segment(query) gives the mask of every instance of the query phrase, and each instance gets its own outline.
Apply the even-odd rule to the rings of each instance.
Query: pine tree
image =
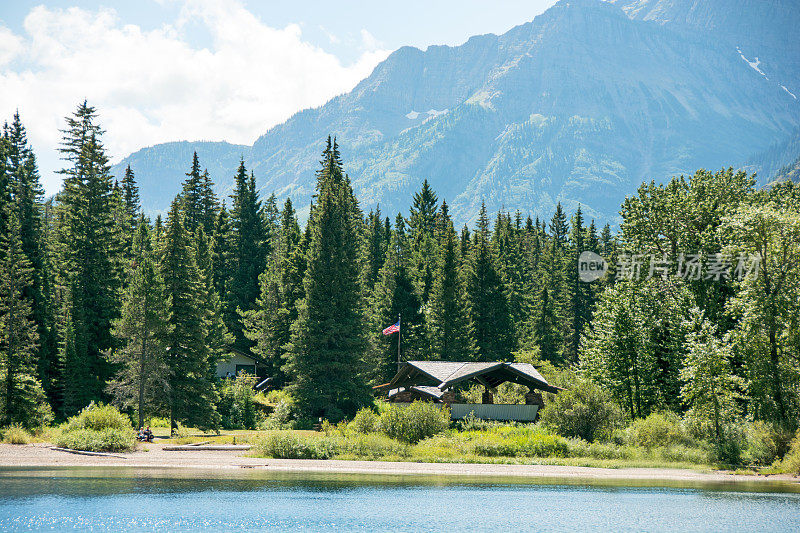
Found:
[[[209,236],[213,234],[217,218],[220,208],[220,203],[214,191],[214,187],[213,182],[209,174],[207,169],[203,171],[202,182],[200,188],[200,223],[205,233]]]
[[[64,189],[59,198],[63,221],[59,230],[60,262],[62,266],[59,283],[67,289],[62,313],[70,317],[74,339],[71,355],[64,362],[67,371],[64,386],[64,410],[67,415],[75,413],[92,401],[103,400],[105,384],[113,374],[113,368],[102,353],[113,347],[114,342],[111,332],[111,322],[117,316],[119,307],[118,292],[121,283],[117,276],[120,260],[115,256],[117,249],[114,225],[114,200],[108,162],[101,140],[102,130],[95,124],[96,110],[85,102],[80,104],[73,117],[68,117],[61,148],[62,157],[70,165],[60,172],[65,175]]]
[[[592,287],[589,283],[583,282],[579,279],[578,262],[580,254],[585,250],[589,249],[586,244],[586,228],[584,228],[582,212],[579,206],[572,218],[571,229],[569,235],[569,245],[565,262],[565,277],[566,313],[564,359],[569,362],[577,363],[581,337],[590,320],[593,307]]]
[[[139,189],[136,183],[134,173],[129,164],[127,165],[121,185],[123,193],[123,200],[128,223],[128,232],[131,236],[131,240],[135,236],[138,224],[139,216],[141,212],[141,206],[140,202]]]
[[[371,330],[368,334],[370,345],[367,357],[367,376],[372,384],[376,385],[387,382],[396,373],[399,356],[403,360],[417,360],[426,358],[423,314],[421,312],[422,305],[413,283],[409,270],[411,254],[402,216],[398,215],[385,262],[379,273],[377,283],[371,299]],[[399,315],[401,319],[401,352],[398,356],[397,335],[384,336],[381,330],[397,321]]]
[[[497,268],[496,259],[489,241],[491,237],[485,206],[482,206],[479,217],[478,229],[473,236],[472,253],[468,264],[467,295],[471,317],[475,330],[475,340],[478,351],[478,358],[482,361],[501,361],[510,359],[514,346],[505,287]]]
[[[30,427],[45,425],[53,419],[43,390],[37,376],[36,365],[36,356],[38,345],[38,332],[34,321],[33,302],[26,294],[33,285],[33,269],[22,249],[19,221],[15,213],[11,212],[6,215],[7,233],[0,237],[0,377],[2,381],[0,388],[0,420],[3,425],[20,424]]]
[[[435,232],[438,197],[425,179],[420,191],[414,194],[410,214],[409,222],[413,261],[413,273],[418,292],[422,300],[423,305],[427,304],[430,296],[430,292],[432,288],[435,252]]]
[[[167,397],[169,374],[167,363],[167,344],[171,331],[164,284],[153,250],[152,238],[147,221],[141,220],[133,243],[133,259],[127,271],[126,291],[123,298],[120,318],[114,321],[113,332],[119,343],[119,347],[111,352],[111,359],[118,369],[114,379],[109,382],[107,387],[116,404],[125,409],[133,409],[138,415],[138,428],[143,426],[147,415],[155,415],[164,405],[164,398]]]
[[[438,253],[427,322],[428,337],[431,345],[431,358],[449,361],[458,361],[471,360],[475,357],[477,350],[475,346],[473,325],[465,305],[466,298],[463,278],[459,265],[457,236],[445,208],[441,214],[440,232],[438,238],[440,244]]]
[[[200,276],[201,286],[200,298],[205,317],[205,322],[207,334],[205,344],[209,352],[209,367],[215,370],[217,362],[227,357],[229,347],[233,342],[233,337],[229,332],[224,322],[224,313],[222,301],[214,286],[213,277],[213,259],[214,255],[212,239],[206,235],[202,225],[198,225],[194,238],[195,248],[195,255]]]
[[[287,199],[280,216],[281,222],[278,237],[270,266],[259,276],[260,295],[253,310],[247,312],[245,318],[245,335],[256,344],[251,349],[267,363],[267,374],[272,377],[274,386],[282,386],[285,381],[282,369],[285,357],[286,347],[291,338],[291,325],[297,318],[296,301],[302,297],[302,283],[305,259],[301,244],[301,236],[295,212],[290,199]]]
[[[56,404],[58,397],[57,389],[59,380],[58,345],[52,297],[52,270],[48,256],[43,217],[43,189],[41,185],[35,156],[28,143],[26,131],[17,111],[10,126],[6,130],[8,160],[7,171],[11,179],[9,183],[13,197],[13,208],[19,221],[21,249],[32,267],[33,282],[25,291],[25,296],[32,301],[33,311],[33,320],[37,327],[39,342],[36,358],[39,378],[52,405]]]
[[[244,336],[244,328],[240,314],[254,308],[259,294],[259,275],[265,270],[267,246],[265,233],[261,213],[261,206],[255,187],[255,181],[252,175],[248,178],[243,159],[241,160],[235,179],[235,187],[232,196],[233,205],[230,215],[230,232],[231,276],[227,294],[226,324],[234,337],[234,347],[241,351],[249,351],[252,345],[251,341]]]
[[[204,217],[204,209],[202,195],[202,191],[204,179],[201,170],[198,156],[196,150],[193,155],[190,171],[186,173],[187,177],[183,184],[183,188],[180,195],[181,201],[181,207],[184,217],[184,222],[186,229],[189,233],[194,233],[198,225],[202,224]]]
[[[371,211],[367,217],[366,226],[366,232],[363,240],[362,247],[363,266],[361,274],[361,283],[363,288],[365,301],[369,301],[375,285],[379,278],[379,273],[381,268],[385,261],[388,241],[385,238],[385,231],[379,205],[375,212]]]
[[[365,351],[364,327],[358,280],[359,267],[358,254],[359,225],[360,216],[354,216],[358,209],[349,181],[343,172],[335,144],[329,143],[323,158],[317,184],[317,200],[309,224],[311,234],[304,282],[305,297],[298,305],[298,318],[293,325],[286,372],[294,379],[289,389],[305,418],[324,417],[335,421],[352,415],[369,401],[369,392],[362,376],[361,362]]]
[[[217,397],[213,384],[213,371],[211,367],[210,354],[206,341],[208,337],[207,316],[203,303],[203,283],[196,261],[190,237],[183,225],[182,216],[178,202],[174,202],[170,211],[166,231],[161,269],[168,305],[170,333],[167,340],[169,377],[168,399],[171,427],[175,428],[178,421],[200,428],[214,428],[219,426],[220,417],[215,408]]]

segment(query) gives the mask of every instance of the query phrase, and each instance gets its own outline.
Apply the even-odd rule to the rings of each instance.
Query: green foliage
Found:
[[[107,428],[99,430],[81,429],[62,432],[55,442],[56,446],[77,450],[97,452],[112,452],[131,451],[135,446],[135,436],[133,430],[126,430],[111,428]]]
[[[396,404],[390,404],[380,416],[380,431],[390,437],[408,443],[414,444],[423,439],[444,431],[449,427],[450,415],[448,408],[438,406],[430,402],[415,401],[409,405],[403,406]]]
[[[79,450],[94,451],[126,451],[132,449],[135,444],[135,434],[129,418],[111,405],[93,404],[84,409],[78,414],[68,419],[66,423],[61,427],[61,431],[56,440],[58,446]]]
[[[671,412],[651,413],[647,418],[633,420],[623,433],[625,444],[639,446],[650,449],[662,446],[683,445],[693,444],[691,440],[677,415]]]
[[[2,437],[1,441],[8,444],[21,445],[29,444],[32,441],[33,437],[24,427],[18,424],[14,424],[6,428],[1,431]]]
[[[115,377],[106,385],[116,405],[128,409],[133,408],[138,414],[138,427],[143,426],[145,418],[165,406],[168,373],[166,348],[170,329],[164,283],[155,258],[148,224],[142,221],[139,226],[132,246],[132,262],[126,274],[126,290],[122,301],[121,316],[114,321],[113,332],[120,346],[111,351],[110,358],[118,368]]]
[[[541,423],[560,435],[567,437],[579,437],[591,442],[597,439],[601,440],[609,438],[615,428],[619,426],[622,418],[620,411],[612,398],[599,386],[592,382],[583,380],[576,383],[572,388],[561,392],[551,401],[547,403],[541,415]]]
[[[58,197],[58,226],[56,230],[59,250],[57,284],[66,290],[62,313],[69,318],[70,327],[63,336],[68,339],[62,357],[64,365],[64,410],[66,415],[73,414],[94,400],[105,399],[104,389],[113,372],[113,367],[103,354],[115,344],[111,332],[112,321],[119,315],[118,295],[121,284],[122,260],[117,254],[122,251],[115,225],[115,201],[108,161],[101,139],[102,130],[95,122],[96,110],[84,101],[77,108],[73,116],[68,117],[60,151],[68,166],[60,172],[64,175],[64,189]]]
[[[335,452],[333,447],[329,441],[323,438],[307,438],[296,436],[288,432],[275,432],[257,443],[255,449],[257,454],[261,456],[285,459],[328,459],[332,457]]]
[[[779,464],[780,469],[784,472],[795,474],[800,474],[800,431],[798,431],[795,436],[793,441],[792,441],[788,451]]]
[[[367,434],[377,432],[380,428],[380,417],[372,408],[366,407],[358,411],[352,421],[348,424],[348,428],[358,434]]]
[[[487,457],[503,456],[508,457],[567,457],[569,453],[569,445],[567,440],[560,436],[552,434],[538,428],[501,428],[470,440],[467,448],[468,452]]]
[[[369,391],[365,382],[361,365],[366,347],[361,295],[359,283],[358,239],[360,230],[361,215],[348,179],[341,167],[337,146],[335,142],[323,153],[322,168],[318,175],[318,202],[309,221],[310,237],[307,267],[304,280],[305,298],[298,303],[298,317],[292,327],[292,335],[285,371],[293,380],[288,389],[295,399],[302,418],[313,419],[320,417],[336,421],[355,414],[359,408],[369,403]]]
[[[112,405],[96,404],[91,404],[76,415],[68,419],[63,429],[67,432],[80,429],[85,429],[98,431],[106,428],[119,429],[128,429],[133,430],[130,419],[116,408]]]
[[[256,377],[246,373],[240,373],[236,378],[223,380],[220,389],[220,398],[217,410],[220,414],[222,427],[226,429],[256,429],[257,423],[257,413],[254,402]]]

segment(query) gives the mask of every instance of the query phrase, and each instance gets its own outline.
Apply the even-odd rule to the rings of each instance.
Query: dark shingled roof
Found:
[[[403,364],[393,379],[388,383],[375,388],[388,389],[393,389],[414,387],[420,389],[436,388],[443,391],[459,383],[469,380],[473,380],[491,388],[508,381],[528,386],[531,389],[544,390],[550,392],[557,392],[563,389],[549,385],[543,376],[530,363],[488,362],[455,362],[433,361],[410,361]]]

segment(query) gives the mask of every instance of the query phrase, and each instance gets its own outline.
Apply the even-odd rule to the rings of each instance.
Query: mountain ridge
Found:
[[[503,34],[474,36],[459,46],[402,47],[391,54],[350,92],[336,97],[318,108],[303,110],[261,135],[252,145],[200,144],[199,156],[225,195],[241,156],[254,172],[262,192],[292,197],[302,214],[313,192],[315,166],[325,136],[337,135],[355,192],[366,209],[379,204],[386,213],[406,210],[410,195],[425,178],[450,205],[457,223],[472,223],[483,200],[491,211],[504,208],[548,217],[557,201],[570,211],[581,205],[589,218],[615,223],[620,202],[642,182],[705,168],[739,165],[791,137],[800,124],[800,104],[787,93],[800,90],[800,66],[790,59],[781,64],[770,56],[789,30],[781,29],[763,40],[768,56],[754,50],[751,37],[735,46],[736,39],[719,37],[719,28],[697,33],[691,28],[710,26],[711,2],[699,0],[667,0],[633,1],[563,0],[532,20]],[[191,154],[181,161],[191,143],[178,147],[162,145],[141,150],[122,160],[115,171],[130,163],[141,183],[146,208],[163,211],[188,170]],[[664,13],[694,14],[695,25],[665,18]],[[798,157],[782,153],[766,167],[778,169]],[[162,184],[155,196],[146,190],[153,180]],[[748,59],[758,53],[761,75]],[[169,162],[160,172],[150,160]],[[750,8],[759,2],[736,0]],[[786,19],[796,20],[796,7]],[[787,9],[779,0],[774,9]]]

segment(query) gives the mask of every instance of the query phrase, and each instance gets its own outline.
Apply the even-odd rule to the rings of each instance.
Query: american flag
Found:
[[[401,331],[400,330],[400,323],[398,320],[398,322],[384,329],[383,332],[384,335],[389,335],[393,333]]]

